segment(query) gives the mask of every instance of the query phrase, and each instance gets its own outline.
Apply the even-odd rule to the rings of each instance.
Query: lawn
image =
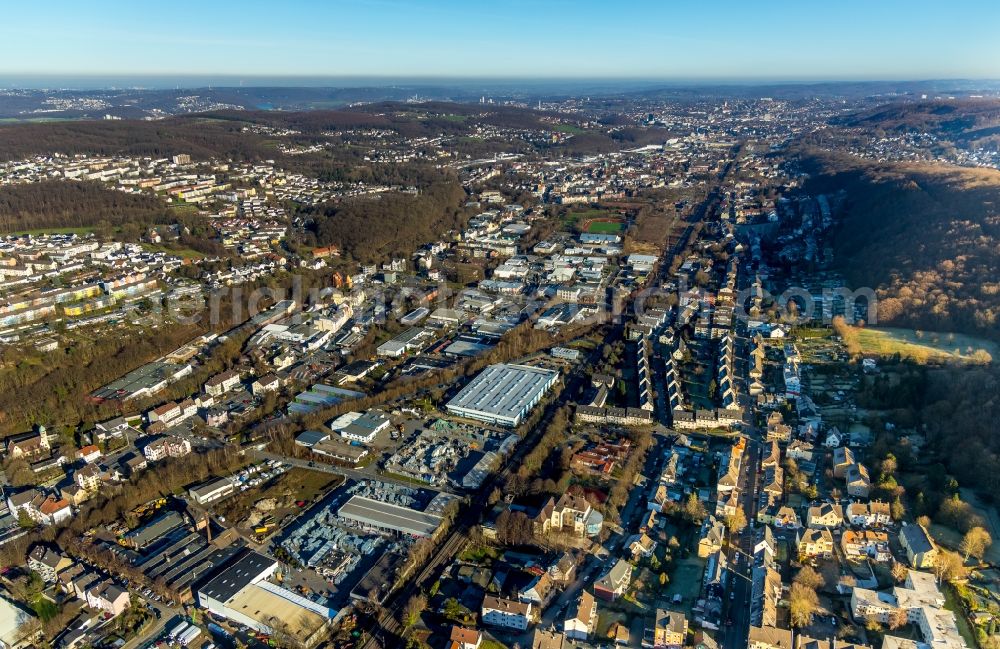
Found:
[[[500,558],[500,554],[496,549],[483,545],[473,545],[469,544],[459,555],[459,560],[471,563],[483,564],[490,563]]]
[[[593,221],[588,226],[586,230],[588,233],[599,234],[619,234],[624,226],[619,222],[597,221]]]
[[[147,243],[142,243],[142,248],[148,252],[161,252],[170,255],[176,256],[185,259],[198,259],[204,257],[203,254],[195,250],[187,248],[172,248],[167,246]]]
[[[704,571],[706,561],[695,554],[691,554],[688,558],[679,560],[673,564],[674,568],[669,576],[670,580],[667,585],[664,597],[669,600],[676,594],[680,594],[684,599],[684,605],[687,610],[695,603],[700,592],[702,575]]]
[[[574,125],[570,124],[559,124],[554,127],[556,131],[569,134],[576,134],[585,133],[584,129]]]
[[[854,341],[845,339],[850,350],[855,340],[859,353],[867,355],[892,356],[897,353],[921,363],[950,361],[977,362],[982,349],[992,358],[996,358],[998,353],[997,345],[987,340],[953,333],[922,332],[910,329],[890,328],[852,328],[847,338],[854,338]]]

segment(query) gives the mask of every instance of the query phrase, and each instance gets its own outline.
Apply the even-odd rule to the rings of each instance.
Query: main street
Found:
[[[751,623],[753,588],[752,584],[754,532],[755,527],[748,524],[747,528],[732,536],[727,555],[730,567],[730,598],[727,604],[725,634],[723,644],[724,649],[744,649],[747,644]],[[749,523],[755,520],[760,486],[759,471],[761,455],[761,445],[749,437],[740,480],[741,493],[740,504]]]

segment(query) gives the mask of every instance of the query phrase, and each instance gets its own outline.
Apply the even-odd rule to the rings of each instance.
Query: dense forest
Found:
[[[6,186],[0,193],[0,234],[43,228],[88,227],[102,224],[112,227],[130,223],[142,225],[170,222],[169,210],[163,201],[151,194],[128,194],[111,189],[98,181],[71,181],[48,180],[35,183]]]
[[[994,497],[1000,496],[1000,438],[997,434],[996,422],[1000,420],[1000,368],[986,367],[947,369],[929,372],[922,413],[928,436],[939,456],[944,458],[950,471],[958,477],[959,481]]]
[[[456,180],[442,180],[427,187],[418,194],[385,194],[379,197],[303,208],[300,214],[312,220],[311,229],[319,246],[336,245],[347,256],[361,262],[377,262],[396,256],[408,257],[416,247],[442,238],[447,231],[462,227],[467,219],[462,207],[466,199],[465,192]]]
[[[870,286],[877,290],[879,323],[914,327],[930,330],[958,332],[1000,338],[1000,278],[995,271],[1000,263],[1000,171],[916,164],[872,163],[815,152],[807,161],[807,170],[814,173],[805,187],[811,194],[846,190],[847,200],[833,240],[836,262],[852,287]]]
[[[158,121],[84,121],[14,124],[0,126],[0,160],[14,160],[37,155],[49,155],[53,153],[105,155],[122,154],[160,158],[182,153],[190,154],[194,159],[204,159],[216,156],[241,160],[259,160],[275,157],[276,152],[262,137],[242,132],[241,122],[199,117],[179,117]]]
[[[878,374],[863,374],[858,405],[880,415],[870,414],[869,424],[885,416],[903,430],[918,432],[925,443],[914,446],[911,438],[890,431],[878,436],[871,453],[877,462],[891,452],[913,482],[907,489],[911,500],[912,514],[934,516],[945,501],[957,494],[958,487],[968,487],[995,502],[1000,493],[1000,436],[996,436],[996,422],[1000,417],[1000,369],[995,366],[952,366],[930,367],[905,360],[885,359]]]

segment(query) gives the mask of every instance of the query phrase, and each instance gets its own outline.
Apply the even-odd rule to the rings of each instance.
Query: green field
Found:
[[[624,224],[617,222],[594,221],[589,224],[586,230],[588,233],[603,234],[617,234],[621,232]]]
[[[852,328],[852,334],[855,338],[861,354],[868,355],[890,356],[897,354],[921,362],[943,362],[947,361],[980,362],[985,359],[981,352],[988,353],[990,358],[996,359],[998,352],[997,345],[990,341],[961,334],[930,332],[921,332],[909,329],[889,328]]]
[[[571,229],[575,227],[578,222],[585,222],[592,219],[611,218],[617,215],[599,209],[587,209],[589,210],[572,211],[568,211],[563,214],[561,220],[563,229]]]
[[[579,134],[585,132],[584,130],[574,125],[570,124],[559,124],[555,126],[555,130],[559,132],[570,134]]]
[[[143,243],[140,247],[149,252],[161,252],[170,255],[176,256],[185,259],[198,259],[204,257],[205,255],[195,250],[187,248],[172,248],[167,246],[155,244]]]

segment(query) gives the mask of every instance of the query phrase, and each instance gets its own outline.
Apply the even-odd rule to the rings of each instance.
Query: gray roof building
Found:
[[[513,427],[519,424],[523,418],[541,399],[547,390],[553,386],[558,378],[558,372],[524,365],[498,364],[487,367],[452,399],[447,403],[447,409],[454,414],[490,423]]]

